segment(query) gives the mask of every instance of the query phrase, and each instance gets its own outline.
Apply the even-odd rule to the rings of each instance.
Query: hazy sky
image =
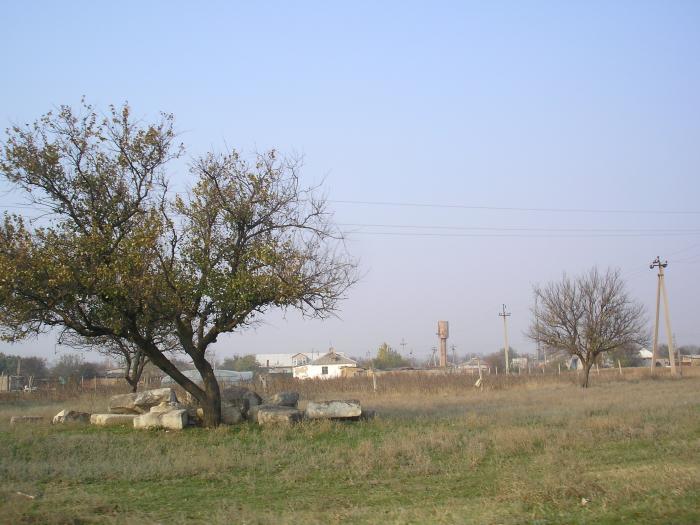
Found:
[[[459,354],[494,351],[503,346],[500,304],[511,310],[511,346],[523,352],[535,347],[523,334],[530,321],[532,286],[594,267],[620,267],[634,297],[648,305],[651,320],[657,280],[648,265],[657,254],[668,259],[667,280],[674,333],[679,344],[700,343],[698,313],[700,250],[700,2],[382,2],[219,2],[4,2],[0,18],[3,52],[0,112],[2,126],[30,121],[59,104],[77,105],[82,94],[99,107],[128,100],[137,115],[149,120],[162,110],[174,113],[189,157],[232,146],[247,152],[271,147],[305,156],[304,181],[324,183],[330,200],[437,204],[465,207],[422,207],[332,202],[335,218],[349,234],[348,250],[360,259],[363,278],[342,305],[341,319],[319,322],[271,312],[265,325],[243,334],[220,338],[215,355],[325,350],[331,345],[351,355],[364,356],[384,341],[419,357],[431,353],[438,319],[450,320],[451,340]],[[1,347],[0,351],[55,357],[53,336]],[[186,163],[172,165],[172,177],[181,190],[189,184]],[[13,192],[0,198],[3,208],[20,212],[21,196]]]

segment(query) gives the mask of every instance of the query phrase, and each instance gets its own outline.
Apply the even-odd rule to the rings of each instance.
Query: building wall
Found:
[[[351,365],[343,364],[336,365],[331,364],[327,365],[307,365],[295,367],[293,370],[293,377],[303,379],[319,378],[324,379],[342,377],[343,375],[342,369],[349,368],[356,368]],[[327,368],[327,374],[323,374],[323,367]]]

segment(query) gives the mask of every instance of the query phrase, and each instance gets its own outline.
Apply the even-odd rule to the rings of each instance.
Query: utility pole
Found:
[[[402,338],[400,345],[402,347],[402,351],[401,353],[403,357],[405,354],[405,348],[407,344],[404,338]]]
[[[505,374],[508,375],[509,373],[509,344],[508,340],[507,319],[512,313],[506,312],[506,306],[504,303],[502,306],[502,313],[497,314],[503,318],[504,326],[504,337],[505,367]]]
[[[661,262],[660,257],[658,256],[650,265],[650,269],[658,268],[657,298],[654,334],[651,369],[651,374],[654,374],[658,348],[658,337],[660,304],[660,298],[663,294],[666,333],[671,371],[672,376],[676,376],[675,356],[670,317],[668,299],[665,285],[664,270],[668,265],[667,261]]]
[[[539,318],[538,301],[538,297],[536,294],[535,299],[535,314],[536,328],[535,330],[537,338],[536,340],[537,350],[537,359],[539,365],[543,359],[542,358],[540,342],[539,325]],[[545,367],[546,365],[546,357],[544,360]]]

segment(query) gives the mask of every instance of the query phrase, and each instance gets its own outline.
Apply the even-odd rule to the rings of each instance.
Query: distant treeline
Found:
[[[33,356],[22,356],[0,353],[0,374],[9,375],[20,375],[40,379],[53,377],[66,379],[73,378],[81,378],[90,379],[104,373],[105,365],[86,361],[79,354],[65,354],[60,357],[53,366],[49,366],[45,358]]]

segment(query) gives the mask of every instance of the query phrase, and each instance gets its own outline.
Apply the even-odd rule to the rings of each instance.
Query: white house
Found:
[[[303,365],[293,367],[293,377],[302,379],[319,378],[327,379],[328,378],[341,377],[343,368],[357,368],[357,362],[338,353],[331,349],[331,351],[317,359]]]

